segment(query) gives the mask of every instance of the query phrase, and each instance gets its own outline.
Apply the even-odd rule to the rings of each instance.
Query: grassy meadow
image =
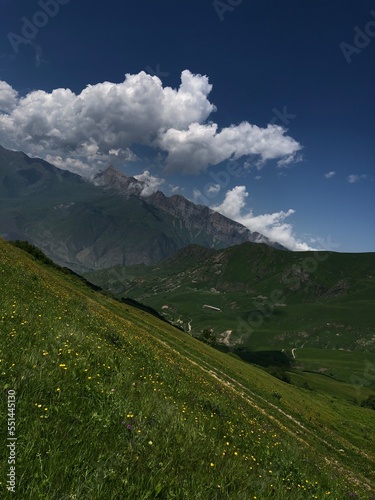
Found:
[[[0,372],[2,391],[1,406],[0,497],[6,499],[15,495],[7,490],[8,459],[7,391],[16,391],[16,498],[52,500],[216,499],[272,499],[375,498],[375,412],[348,401],[344,394],[334,397],[317,389],[321,379],[317,378],[315,387],[305,388],[303,378],[296,385],[286,384],[257,367],[220,352],[146,313],[92,290],[75,277],[40,263],[20,249],[0,240]],[[364,400],[371,392],[369,387],[358,385],[356,397]],[[303,363],[313,362],[313,350]],[[299,363],[301,351],[297,349],[296,355]]]

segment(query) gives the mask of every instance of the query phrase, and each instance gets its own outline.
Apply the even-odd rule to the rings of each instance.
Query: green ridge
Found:
[[[200,337],[204,331],[210,331],[209,340],[222,350],[229,351],[245,360],[264,366],[280,363],[287,365],[292,359],[294,368],[304,373],[304,380],[308,383],[309,372],[326,375],[340,382],[347,382],[356,389],[348,392],[347,401],[357,401],[357,388],[361,385],[370,390],[375,390],[375,376],[363,377],[366,366],[375,367],[375,317],[374,313],[375,293],[375,254],[343,254],[331,252],[284,252],[259,244],[247,243],[219,251],[193,246],[187,247],[171,258],[153,266],[118,267],[87,274],[89,280],[114,293],[119,297],[128,296],[152,307],[193,336]],[[208,308],[207,304],[220,310]]]

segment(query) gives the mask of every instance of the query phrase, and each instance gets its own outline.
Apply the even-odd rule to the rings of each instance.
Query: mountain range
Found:
[[[82,272],[112,267],[118,265],[154,264],[172,255],[179,250],[192,243],[205,247],[219,249],[246,242],[264,243],[279,249],[284,247],[203,205],[197,205],[180,195],[167,197],[160,190],[149,194],[144,183],[122,173],[110,166],[90,179],[58,168],[39,158],[31,158],[21,152],[10,151],[0,146],[0,235],[7,239],[23,239],[39,247],[54,261],[77,272]]]

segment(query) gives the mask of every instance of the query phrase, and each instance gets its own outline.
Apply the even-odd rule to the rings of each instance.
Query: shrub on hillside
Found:
[[[196,338],[201,341],[211,346],[216,346],[217,343],[216,338],[213,331],[211,329],[205,328],[202,333],[197,335]]]
[[[289,375],[286,371],[281,368],[277,366],[269,366],[266,370],[269,374],[282,381],[289,384],[291,383],[291,380]]]
[[[373,395],[371,395],[365,400],[361,403],[361,407],[364,407],[369,408],[375,410],[375,394]]]
[[[43,263],[52,267],[57,268],[58,266],[50,259],[37,247],[33,245],[26,241],[20,240],[16,240],[11,242],[13,245],[23,250],[31,255],[37,260]]]

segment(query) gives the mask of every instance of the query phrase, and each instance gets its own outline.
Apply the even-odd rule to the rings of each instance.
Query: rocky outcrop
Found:
[[[271,246],[282,249],[282,246],[270,240],[257,232],[252,232],[244,226],[203,205],[197,205],[180,195],[175,195],[167,198],[162,192],[158,191],[147,198],[147,202],[156,207],[163,212],[168,214],[182,221],[189,230],[197,232],[203,232],[211,238],[215,247],[226,247],[248,242],[265,243]]]
[[[174,195],[170,197],[165,196],[160,190],[146,197],[142,195],[144,184],[133,177],[128,177],[111,166],[94,177],[94,184],[117,192],[124,196],[129,197],[130,195],[141,196],[144,201],[166,214],[174,218],[176,228],[180,227],[189,231],[192,236],[191,242],[196,242],[217,248],[222,248],[247,242],[264,243],[280,249],[285,248],[257,232],[253,232],[242,225],[226,217],[204,205],[197,205],[180,195]]]
[[[103,171],[98,173],[93,179],[93,183],[97,186],[101,186],[108,190],[112,190],[122,194],[122,195],[129,196],[133,194],[138,195],[142,192],[143,187],[143,183],[131,176],[127,176],[117,170],[111,165]]]

